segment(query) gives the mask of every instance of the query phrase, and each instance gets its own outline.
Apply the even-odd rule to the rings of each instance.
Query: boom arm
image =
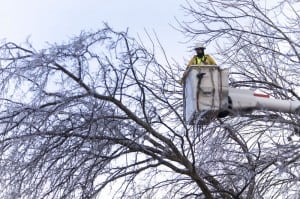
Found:
[[[237,112],[241,114],[246,112],[250,112],[254,110],[264,110],[291,113],[295,113],[300,111],[300,101],[294,101],[274,99],[270,98],[266,95],[257,94],[249,90],[233,88],[229,88],[228,81],[229,72],[228,69],[221,69],[217,66],[213,65],[209,65],[199,66],[195,65],[190,67],[184,80],[184,114],[186,122],[189,124],[199,123],[195,120],[200,120],[203,124],[208,123],[214,118],[228,115],[231,112]]]
[[[257,94],[251,91],[239,89],[231,88],[229,90],[229,96],[231,97],[232,101],[232,109],[241,111],[249,109],[252,110],[266,110],[278,112],[293,113],[300,111],[300,102],[298,101],[294,101],[275,99],[270,98],[268,95],[263,95]]]

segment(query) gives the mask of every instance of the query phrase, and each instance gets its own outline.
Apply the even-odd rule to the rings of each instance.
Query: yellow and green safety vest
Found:
[[[188,66],[193,65],[216,65],[216,63],[213,58],[209,55],[208,54],[206,55],[202,56],[204,57],[199,57],[196,55],[192,58],[188,64]]]

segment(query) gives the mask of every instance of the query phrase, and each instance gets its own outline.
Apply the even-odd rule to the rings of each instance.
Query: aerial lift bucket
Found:
[[[295,101],[275,99],[270,98],[266,95],[259,95],[250,90],[234,88],[229,88],[228,82],[229,70],[227,69],[221,69],[215,65],[192,65],[188,70],[183,78],[184,84],[184,116],[186,123],[191,125],[198,124],[207,124],[216,117],[223,117],[231,113],[239,113],[235,115],[252,112],[254,110],[261,110],[288,113],[295,113],[299,114],[300,108],[300,101]]]
[[[189,68],[184,79],[184,115],[185,121],[189,124],[199,123],[199,122],[204,124],[210,122],[211,119],[216,117],[220,112],[220,110],[228,108],[228,77],[229,73],[228,69],[221,69],[215,65],[193,65],[189,67]]]

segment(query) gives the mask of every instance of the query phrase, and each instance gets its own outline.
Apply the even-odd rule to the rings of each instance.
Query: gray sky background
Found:
[[[129,28],[130,35],[137,38],[137,35],[141,36],[145,36],[145,29],[151,33],[154,30],[157,34],[168,55],[180,63],[184,63],[182,59],[189,59],[192,53],[188,47],[194,44],[181,44],[185,40],[182,34],[175,30],[171,25],[177,26],[175,18],[182,19],[184,14],[180,5],[186,2],[181,0],[128,0],[124,1],[116,0],[0,0],[0,37],[17,43],[24,42],[29,35],[30,40],[36,48],[40,48],[45,47],[46,42],[52,43],[56,42],[59,43],[79,34],[81,30],[91,31],[103,28],[103,22],[107,22],[110,26],[119,31]]]

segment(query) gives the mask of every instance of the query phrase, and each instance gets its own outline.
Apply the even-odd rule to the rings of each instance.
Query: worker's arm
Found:
[[[188,70],[188,69],[190,65],[188,65],[185,71],[184,72],[184,73],[182,77],[179,82],[182,86],[183,85],[185,77],[186,77]]]
[[[210,55],[206,55],[207,57],[206,62],[210,65],[217,65],[215,61]]]
[[[195,64],[195,55],[189,62],[185,71],[180,81],[180,84],[183,85],[184,80],[187,74],[188,70],[190,66]]]
[[[191,67],[190,66],[195,64],[195,55],[189,62],[187,66],[187,67]]]
[[[195,55],[189,62],[182,76],[182,78],[181,78],[179,83],[182,85],[183,85],[183,83],[184,79],[187,74],[187,72],[190,66],[195,64]]]

